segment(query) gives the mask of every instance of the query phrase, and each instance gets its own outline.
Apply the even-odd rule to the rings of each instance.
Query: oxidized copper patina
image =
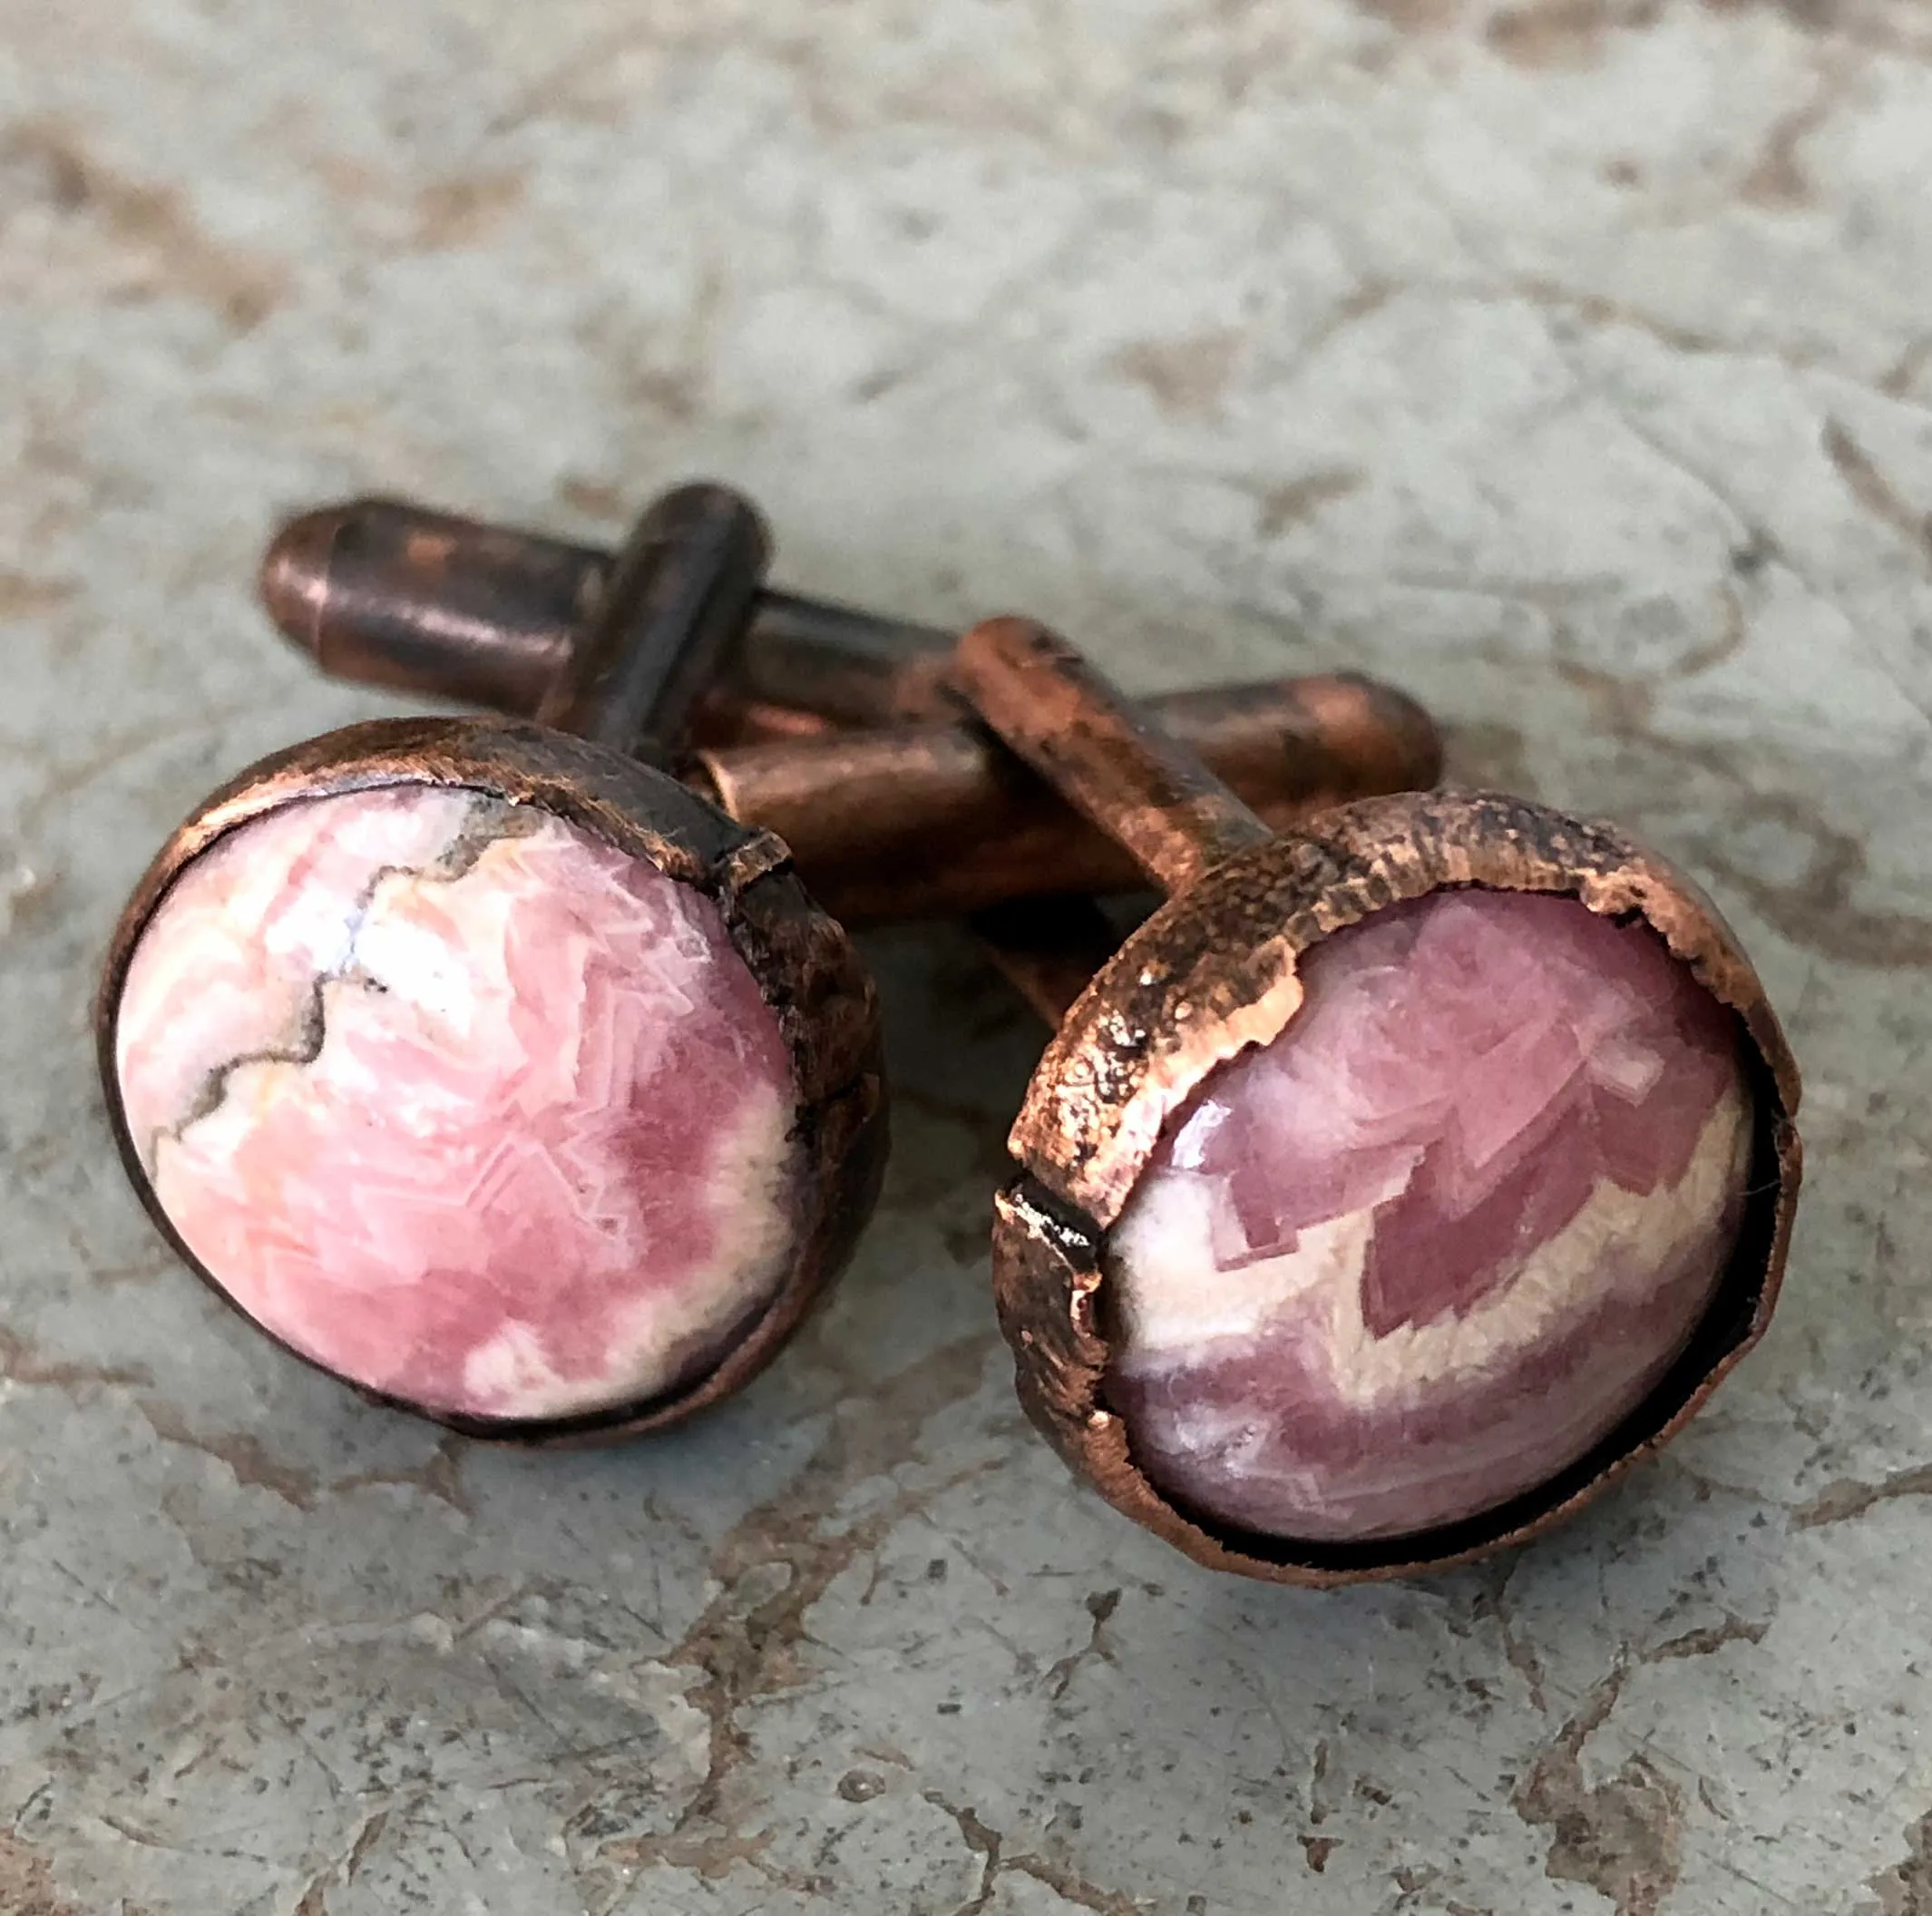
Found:
[[[1800,1175],[1797,1070],[1754,971],[1714,908],[1689,880],[1616,830],[1501,795],[1430,792],[1356,801],[1280,838],[1051,635],[1022,620],[978,627],[961,645],[958,676],[990,726],[1069,799],[1114,833],[1174,895],[1109,958],[1069,1010],[1042,1060],[1010,1139],[1022,1173],[999,1201],[994,1246],[996,1293],[1026,1410],[1070,1464],[1119,1508],[1203,1562],[1251,1575],[1312,1585],[1395,1575],[1461,1559],[1534,1534],[1573,1510],[1680,1428],[1768,1324],[1785,1256]],[[1700,1315],[1635,1404],[1577,1456],[1562,1458],[1529,1489],[1413,1534],[1295,1537],[1211,1515],[1196,1498],[1165,1493],[1120,1403],[1125,1272],[1119,1232],[1156,1158],[1173,1163],[1174,1129],[1216,1073],[1289,1032],[1304,1002],[1302,955],[1381,913],[1459,889],[1471,900],[1513,893],[1564,900],[1650,941],[1710,997],[1717,1029],[1733,1034],[1743,1129],[1724,1250],[1695,1302]],[[1279,1433],[1257,1429],[1240,1442],[1264,1443]]]

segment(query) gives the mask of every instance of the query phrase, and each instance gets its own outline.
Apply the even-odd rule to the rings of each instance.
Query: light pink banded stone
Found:
[[[792,1065],[776,1020],[707,898],[551,815],[462,789],[405,787],[295,802],[230,832],[185,869],[148,923],[128,973],[116,1027],[119,1086],[129,1127],[161,1204],[191,1252],[247,1313],[298,1350],[353,1381],[434,1412],[526,1419],[566,1416],[634,1403],[707,1368],[782,1282],[793,1247],[800,1173]]]
[[[1217,1070],[1167,1131],[1112,1237],[1116,1356],[1107,1388],[1144,1471],[1171,1496],[1215,1519],[1277,1537],[1328,1541],[1399,1537],[1479,1513],[1546,1481],[1606,1435],[1658,1383],[1704,1314],[1739,1227],[1751,1119],[1732,1020],[1645,925],[1617,925],[1566,896],[1452,890],[1384,911],[1314,945],[1301,961],[1305,1001],[1281,1037]]]

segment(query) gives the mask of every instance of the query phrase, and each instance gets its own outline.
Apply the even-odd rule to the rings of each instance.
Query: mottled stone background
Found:
[[[0,1907],[10,1916],[751,1916],[751,1911],[1729,1916],[1932,1911],[1928,1224],[1932,1160],[1932,14],[1914,0],[3,0],[0,16]],[[744,482],[771,510],[785,582],[942,619],[1022,605],[1067,623],[1139,685],[1353,661],[1407,682],[1454,721],[1462,769],[1635,824],[1706,877],[1756,952],[1808,1070],[1812,1174],[1781,1322],[1675,1453],[1560,1537],[1517,1559],[1427,1583],[1320,1597],[1213,1579],[1078,1492],[1016,1415],[986,1294],[986,1202],[1037,1032],[961,941],[933,933],[876,941],[895,1029],[901,1139],[886,1205],[837,1306],[750,1396],[686,1433],[596,1457],[499,1456],[366,1409],[249,1339],[161,1251],[111,1163],[85,1035],[90,978],[119,901],[156,842],[204,790],[259,751],[379,706],[308,677],[252,607],[250,565],[275,513],[370,486],[598,534],[659,482],[700,470]]]

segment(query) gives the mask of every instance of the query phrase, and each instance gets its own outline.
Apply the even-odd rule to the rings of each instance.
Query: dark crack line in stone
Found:
[[[326,989],[337,982],[382,994],[389,989],[359,964],[356,951],[378,890],[394,876],[409,876],[424,884],[451,885],[469,875],[493,844],[532,835],[544,821],[532,811],[484,793],[475,793],[457,830],[442,851],[422,866],[384,865],[375,871],[356,896],[349,914],[346,943],[341,962],[317,973],[298,1014],[298,1036],[292,1043],[265,1047],[235,1056],[211,1070],[181,1117],[171,1125],[156,1128],[154,1148],[164,1138],[179,1143],[186,1131],[225,1103],[234,1077],[250,1066],[280,1062],[304,1068],[318,1059],[327,1039]]]

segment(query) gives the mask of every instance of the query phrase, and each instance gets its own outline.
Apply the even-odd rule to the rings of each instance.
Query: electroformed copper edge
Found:
[[[1366,799],[1322,816],[1307,833],[1237,854],[1159,910],[1128,938],[1069,1012],[1039,1066],[1009,1141],[1022,1174],[997,1200],[993,1260],[996,1303],[1024,1409],[1058,1452],[1116,1507],[1207,1567],[1273,1581],[1319,1587],[1432,1572],[1527,1540],[1563,1520],[1673,1438],[1764,1333],[1777,1300],[1801,1176],[1799,1071],[1761,983],[1723,917],[1692,880],[1621,831],[1505,795],[1444,791]],[[1439,1530],[1364,1545],[1317,1545],[1243,1532],[1184,1510],[1160,1494],[1134,1461],[1125,1423],[1105,1403],[1107,1237],[1170,1118],[1213,1069],[1240,1050],[1279,1034],[1300,1003],[1294,961],[1322,937],[1390,904],[1457,886],[1567,893],[1604,916],[1641,916],[1737,1019],[1757,1115],[1744,1218],[1713,1304],[1679,1361],[1644,1403],[1576,1465],[1499,1509]]]
[[[480,1439],[542,1445],[607,1442],[667,1427],[738,1391],[770,1363],[848,1260],[883,1182],[889,1122],[876,995],[842,927],[815,905],[792,870],[786,848],[768,833],[739,826],[664,773],[528,723],[484,718],[396,718],[350,726],[263,758],[210,797],[168,839],[129,898],[110,946],[93,1012],[97,1054],[111,1126],[126,1171],[149,1214],[182,1262],[254,1328],[301,1362],[376,1402]],[[122,992],[138,940],[171,885],[193,860],[226,834],[289,802],[408,784],[464,788],[545,809],[710,897],[778,1022],[793,1061],[805,1155],[797,1254],[783,1286],[708,1372],[643,1401],[561,1419],[497,1419],[444,1413],[365,1386],[293,1348],[245,1310],[183,1242],[156,1197],[128,1127],[119,1089],[115,1033]]]

